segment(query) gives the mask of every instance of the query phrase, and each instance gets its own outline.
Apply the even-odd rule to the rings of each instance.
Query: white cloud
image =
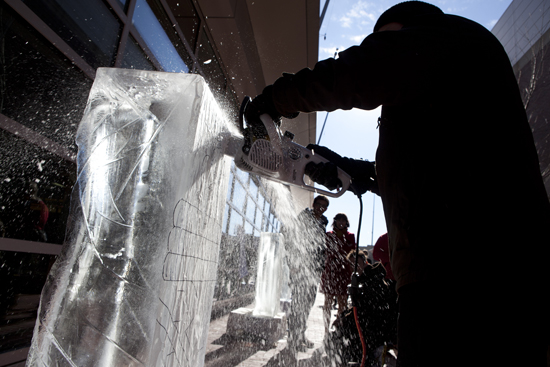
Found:
[[[328,58],[333,56],[336,49],[335,47],[320,47],[319,50],[319,58],[322,59]]]
[[[494,27],[498,20],[499,19],[493,19],[495,20],[491,20],[489,23],[487,28],[490,30]]]
[[[356,44],[358,44],[362,42],[367,36],[367,34],[365,34],[361,35],[351,36],[348,38]]]
[[[356,21],[362,24],[370,24],[376,21],[377,16],[375,12],[373,12],[374,4],[361,0],[353,4],[351,9],[343,16],[339,19],[342,27],[346,28],[350,28]]]
[[[344,16],[340,18],[341,26],[345,28],[350,28],[352,23],[352,22],[351,18]]]

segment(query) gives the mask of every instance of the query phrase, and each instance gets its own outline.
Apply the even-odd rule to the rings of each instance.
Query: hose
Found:
[[[361,195],[357,195],[359,199],[360,205],[359,223],[358,226],[356,246],[356,254],[355,259],[354,272],[352,278],[352,285],[358,286],[357,275],[359,244],[363,210],[363,204]],[[352,299],[354,317],[356,325],[360,338],[362,346],[362,354],[361,367],[364,367],[366,362],[366,353],[367,355],[366,347],[366,343],[360,326],[357,308],[357,305],[353,298]],[[355,297],[358,295],[356,293]]]

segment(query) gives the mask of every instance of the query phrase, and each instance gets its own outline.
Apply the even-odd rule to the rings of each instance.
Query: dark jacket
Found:
[[[330,295],[337,296],[346,296],[348,291],[347,287],[350,281],[353,270],[352,263],[346,258],[350,251],[355,250],[356,246],[355,235],[346,230],[341,240],[333,230],[327,233],[327,250],[324,268],[321,278],[321,290],[326,296]]]
[[[550,206],[540,173],[537,153],[512,68],[503,47],[489,31],[475,22],[454,15],[438,15],[424,18],[420,23],[398,30],[371,34],[361,44],[340,53],[339,58],[320,61],[315,67],[281,77],[273,84],[273,99],[276,107],[284,116],[295,112],[328,111],[353,108],[372,109],[382,105],[379,144],[376,157],[376,173],[388,229],[392,268],[398,288],[417,281],[430,281],[455,286],[464,280],[491,279],[491,286],[515,287],[535,278],[538,283],[530,292],[548,280],[548,267],[544,262],[548,257],[550,218]],[[534,266],[534,273],[512,276],[507,264],[515,249],[523,244],[534,250],[528,260]],[[479,264],[474,271],[464,271],[465,257]]]

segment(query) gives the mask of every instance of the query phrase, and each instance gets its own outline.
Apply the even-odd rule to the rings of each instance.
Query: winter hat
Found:
[[[377,32],[382,26],[393,22],[397,22],[406,25],[412,20],[419,16],[434,14],[444,14],[442,10],[431,4],[420,1],[406,1],[395,5],[387,10],[380,16],[375,25],[373,32]]]

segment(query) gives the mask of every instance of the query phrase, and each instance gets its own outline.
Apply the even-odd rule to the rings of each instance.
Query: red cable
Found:
[[[362,356],[361,367],[365,367],[366,357],[366,343],[363,336],[359,322],[359,320],[356,306],[354,306],[353,309],[356,325],[360,338],[362,346]]]

